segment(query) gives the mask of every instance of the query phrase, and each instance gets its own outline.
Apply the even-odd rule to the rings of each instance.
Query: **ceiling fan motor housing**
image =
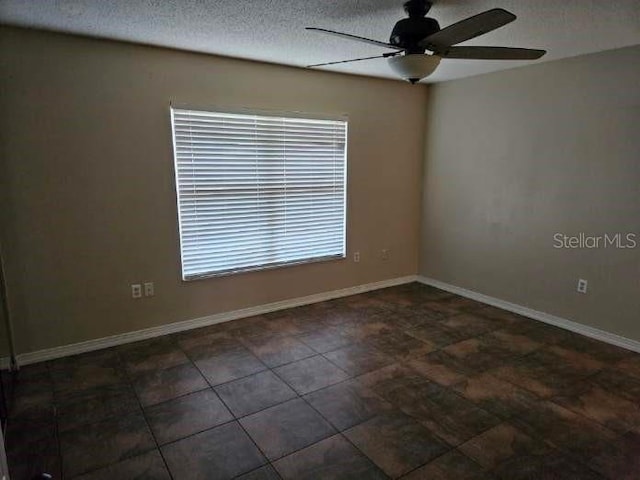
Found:
[[[426,49],[419,46],[419,42],[425,38],[440,30],[439,24],[435,19],[427,17],[410,17],[397,22],[392,31],[390,39],[390,43],[406,50],[408,54],[421,53],[425,53]]]
[[[403,19],[397,22],[393,29],[390,39],[390,43],[406,49],[407,53],[412,54],[425,53],[426,49],[419,46],[419,42],[426,37],[441,30],[439,24],[434,18],[425,17],[432,5],[431,1],[423,0],[410,0],[404,3],[404,9],[409,18]]]

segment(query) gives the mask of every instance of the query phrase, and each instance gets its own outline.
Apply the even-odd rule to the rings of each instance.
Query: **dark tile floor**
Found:
[[[640,355],[428,287],[411,284],[232,322],[23,368],[20,372],[7,434],[9,458],[13,480],[25,480],[42,469],[67,480],[143,479],[206,480],[219,479],[432,479],[628,480],[640,478]]]

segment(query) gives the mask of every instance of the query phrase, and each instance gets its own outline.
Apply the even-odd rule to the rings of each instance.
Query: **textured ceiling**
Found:
[[[374,55],[387,50],[368,45],[333,38],[304,30],[305,25],[332,29],[386,41],[395,22],[404,17],[401,0],[0,0],[0,23],[45,29],[278,63],[297,66]],[[500,7],[516,13],[518,20],[506,26],[465,44],[471,45],[497,45],[547,49],[549,53],[540,62],[640,44],[640,1],[636,0],[489,0],[436,0],[429,15],[435,17],[443,27],[489,8]],[[465,77],[535,62],[445,60],[428,82]],[[336,71],[365,75],[394,78],[384,59],[327,67]]]

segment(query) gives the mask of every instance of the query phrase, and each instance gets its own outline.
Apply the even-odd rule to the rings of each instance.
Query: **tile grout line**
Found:
[[[543,437],[536,428],[528,424],[527,424],[533,431],[533,433],[523,431],[517,424],[515,426],[509,418],[508,424],[523,434],[542,443],[564,457],[568,458],[574,463],[579,464],[601,476],[603,476],[595,470],[586,462],[582,458],[582,457],[563,447],[557,446],[551,441]],[[492,468],[491,471],[497,468],[502,464],[499,464]],[[621,435],[616,434],[616,439],[620,438]]]
[[[210,386],[210,388],[216,396],[225,407],[230,414],[232,418],[229,422],[224,423],[203,431],[207,431],[235,422],[242,430],[247,437],[266,461],[266,463],[256,468],[256,470],[267,464],[269,464],[270,460],[258,445],[251,435],[247,431],[228,405],[224,400],[215,390],[214,386],[212,386],[209,380],[191,358],[188,353],[183,351],[191,361],[194,366],[198,370],[205,380]],[[256,357],[267,369],[266,371],[271,371],[262,360]],[[243,472],[236,476],[237,477],[253,470],[247,472]],[[184,440],[183,438],[177,440],[173,443]],[[193,434],[184,438],[188,438],[197,434]],[[262,372],[255,372],[254,375]],[[247,376],[242,378],[250,377],[251,375]]]
[[[213,390],[221,401],[230,412],[233,418],[228,421],[219,424],[213,427],[208,428],[162,444],[162,447],[173,444],[185,439],[204,432],[230,423],[237,422],[249,416],[260,413],[271,408],[275,407],[296,399],[296,397],[304,400],[303,396],[296,391],[275,373],[270,368],[239,379],[240,380],[269,371],[275,375],[289,387],[296,396],[253,412],[238,417],[228,408],[227,404],[215,391],[215,387],[208,387],[204,389],[185,394],[175,398],[150,406],[153,407],[196,393],[202,392],[208,390]],[[303,395],[306,395],[326,389],[354,379],[355,378],[348,378],[335,384],[329,385]],[[233,383],[236,380],[231,381],[225,384]]]
[[[535,393],[508,380],[496,377],[489,370],[477,374],[488,374],[499,380],[509,384],[534,396],[538,401],[551,403],[560,407],[568,410],[589,422],[598,424],[613,433],[616,439],[620,438],[624,434],[619,434],[596,421],[588,418],[581,414],[556,403],[552,399],[556,397],[544,398]],[[597,473],[590,465],[582,460],[581,457],[577,456],[572,452],[563,447],[559,447],[540,435],[537,428],[524,421],[533,430],[533,434],[526,432],[522,433],[543,443],[558,451],[560,454],[569,456],[572,460]],[[510,415],[509,418],[503,420],[503,423],[507,423],[515,428],[519,431],[523,431],[520,427],[512,424],[513,415]],[[539,349],[528,353],[517,359],[520,360],[547,347],[545,345]],[[599,371],[580,380],[581,381],[596,375],[601,372]],[[455,384],[460,385],[464,380]]]
[[[247,435],[262,454],[267,461],[274,469],[278,473],[274,463],[286,457],[318,443],[337,434],[341,434],[340,430],[336,427],[309,403],[303,396],[308,395],[334,386],[352,380],[353,376],[341,381],[304,394],[301,394],[276,373],[274,369],[299,361],[319,356],[324,358],[319,352],[318,354],[275,367],[267,369],[272,373],[293,391],[297,396],[240,417],[236,417],[232,412],[234,419],[240,426]],[[274,459],[270,459],[257,444],[251,435],[245,429],[240,420],[259,413],[274,407],[278,406],[297,399],[301,400],[320,415],[322,419],[328,423],[335,430],[334,434],[324,438]],[[219,399],[231,410],[220,396]],[[263,372],[257,372],[249,376],[258,374]],[[347,372],[343,372],[348,375]],[[226,383],[232,383],[232,381]]]
[[[63,457],[62,454],[62,446],[60,438],[60,432],[58,418],[58,407],[55,394],[54,382],[51,370],[51,364],[46,364],[46,370],[51,382],[52,397],[54,400],[53,410],[55,422],[55,439],[56,443],[57,455],[60,465],[60,474],[62,479],[65,478]]]
[[[273,407],[280,405],[289,401],[293,400],[293,398],[286,400],[262,409],[240,417],[236,417],[232,412],[230,412],[233,418],[227,422],[222,423],[210,428],[205,429],[197,432],[195,432],[187,436],[166,443],[161,446],[165,446],[185,439],[212,429],[226,425],[233,422],[234,421],[238,421],[238,422],[245,432],[251,439],[254,444],[255,444],[252,437],[246,431],[242,425],[239,421],[240,420],[248,416],[256,414]],[[343,432],[349,429],[340,430],[328,419],[313,407],[304,396],[312,394],[335,386],[344,383],[346,383],[353,380],[357,380],[358,377],[365,375],[371,372],[366,372],[359,375],[351,376],[348,378],[334,384],[328,385],[319,389],[306,393],[303,395],[298,393],[297,391],[293,390],[297,397],[302,399],[303,400],[312,408],[316,411],[333,427],[334,427],[337,433],[344,437]],[[229,411],[230,411],[226,403],[215,391],[215,387],[210,385],[209,387],[196,391],[187,393],[178,397],[161,402],[157,404],[151,405],[146,407],[152,407],[158,405],[159,405],[170,402],[176,399],[185,397],[192,394],[197,393],[208,390],[213,390],[216,395]],[[216,387],[222,385],[235,382],[237,380],[239,380],[247,378],[251,376],[266,372],[266,371],[270,371],[275,375],[277,376],[277,373],[272,370],[274,369],[268,368],[265,370],[234,380],[231,380],[231,381],[216,385]],[[311,446],[319,442],[315,442],[315,443],[289,453],[286,456],[290,455],[299,451],[303,449]],[[153,430],[150,429],[154,437],[154,440],[156,440],[157,447],[161,452],[160,448],[160,444],[158,444],[156,439],[155,438],[155,434],[153,434]],[[493,427],[491,427],[486,430],[477,434],[479,435],[483,433]],[[141,409],[144,413],[145,408],[140,404]],[[273,463],[263,454],[265,458],[271,464]],[[324,358],[324,354],[317,354],[313,356],[323,356]],[[451,449],[457,449],[458,446],[452,446]],[[451,388],[444,386],[440,386],[445,389],[449,389]],[[273,461],[281,460],[279,459],[284,458],[284,456],[276,459]],[[397,361],[393,363],[398,363],[403,364],[404,362]],[[278,377],[288,385],[285,380],[278,376]],[[256,446],[261,453],[263,453],[261,449],[256,445]],[[415,420],[415,418],[410,415],[407,416]],[[200,371],[198,367],[194,364],[193,366]],[[452,392],[460,396],[458,393],[452,390]],[[127,379],[130,379],[130,377],[127,373]],[[507,420],[501,419],[501,421],[509,421],[507,418]],[[358,424],[351,427],[349,428],[352,428],[358,425],[360,424]],[[333,363],[328,358],[327,360],[332,363]],[[428,381],[432,381],[433,380],[427,379]],[[337,349],[343,348],[345,347],[340,347]],[[289,363],[295,363],[296,361],[292,362]],[[478,372],[480,374],[484,372]],[[206,381],[206,377],[203,376]],[[395,408],[399,408],[397,407],[394,405]],[[346,372],[348,375],[351,375]],[[127,457],[130,458],[134,458],[132,457]],[[104,467],[99,467],[102,468],[106,468]],[[308,357],[306,358],[310,358],[312,357]],[[279,367],[275,367],[273,368],[277,368]],[[207,382],[209,384],[208,379]],[[462,381],[458,383],[458,384],[462,382]],[[145,419],[146,421],[146,417],[145,415]],[[375,371],[375,369],[373,370],[372,371]],[[471,438],[475,438],[475,435],[474,437]],[[349,443],[351,443],[350,440]],[[358,451],[360,451],[359,448]],[[301,360],[296,360],[299,361]],[[284,364],[287,365],[289,364]],[[384,368],[386,367],[381,367]],[[410,368],[412,367],[407,367]],[[164,456],[163,459],[164,461]],[[166,460],[165,463],[166,465]],[[425,465],[420,465],[423,466]],[[421,467],[416,467],[419,468]],[[94,471],[96,470],[91,470]]]
[[[342,438],[346,438],[346,439],[349,443],[353,445],[349,440],[348,438],[343,435],[343,432],[349,429],[346,429],[341,431],[328,419],[322,415],[322,413],[317,410],[314,406],[309,403],[307,399],[303,396],[299,394],[298,393],[298,397],[303,399],[306,403],[325,419],[332,427],[334,427],[337,433],[336,434],[341,436]],[[354,379],[362,375],[351,376],[351,373],[349,378],[335,384],[329,385],[320,389],[309,392],[304,395],[308,395],[325,389],[325,388],[329,388],[334,386]],[[514,359],[518,359],[518,360],[534,353],[538,351],[542,348],[544,348],[544,346],[541,347],[526,354],[522,355],[516,355],[515,354]],[[324,352],[322,353],[318,352],[318,354],[338,368],[341,368],[329,359],[325,357],[325,354],[334,350],[331,350],[328,352]],[[284,456],[286,456],[290,455],[305,448],[307,448],[319,442],[315,442],[315,443],[302,448],[302,449],[291,452],[288,454]],[[458,446],[453,446],[452,448],[448,450],[449,451],[444,453],[446,454],[452,450],[458,450]],[[476,436],[481,435],[492,428],[494,427],[491,427],[486,430],[482,432],[479,432]],[[499,328],[495,328],[497,329],[493,329],[489,332],[485,332],[485,334],[487,334],[494,331],[501,329]],[[588,378],[598,374],[601,370],[599,370],[599,371],[587,377]],[[344,345],[346,346],[339,347],[335,349],[336,350],[347,347],[349,345]],[[503,422],[507,421],[508,422],[509,420],[500,419],[502,423]],[[416,468],[416,469],[420,468],[427,464],[425,464]],[[331,437],[327,437],[324,439],[319,441],[327,440],[325,439]],[[552,445],[552,448],[556,449],[556,447]],[[411,472],[408,472],[404,475],[407,475]],[[482,372],[478,372],[478,374],[484,373]],[[564,450],[559,450],[560,453]],[[441,350],[441,348],[440,348],[435,351],[440,350]],[[435,459],[431,459],[432,462]],[[273,462],[271,462],[271,465],[273,465]],[[353,447],[357,448],[355,445]],[[589,469],[593,471],[590,467]],[[455,314],[454,315],[450,315],[450,316],[454,316]],[[447,388],[449,387],[445,387],[443,388]],[[495,415],[491,413],[491,414],[495,416]],[[367,372],[363,373],[366,374]],[[356,450],[360,451],[359,449]],[[458,396],[460,396],[459,393]],[[474,437],[471,438],[475,438],[475,436]],[[453,392],[456,393],[458,392]],[[271,407],[266,407],[269,408]],[[280,457],[283,458],[285,457]],[[278,460],[280,459],[275,459]],[[431,462],[426,462],[429,463]]]
[[[130,375],[126,368],[125,364],[120,357],[120,353],[117,349],[113,351],[117,359],[117,368],[121,368],[126,384],[131,390],[137,402],[139,408],[139,412],[142,416],[155,445],[155,449],[158,450],[170,476],[173,480],[173,477],[160,450],[159,445],[144,413],[144,409],[136,391],[132,384]],[[141,456],[153,451],[154,449],[150,449],[150,450],[133,455],[127,456],[109,464],[100,466],[80,473],[71,478],[71,480],[80,476],[106,469],[121,462]],[[115,415],[111,415],[99,420],[99,422],[108,420],[115,417]],[[82,424],[73,428],[79,428],[90,424]],[[124,415],[131,415],[137,412],[130,412]],[[61,478],[65,478],[64,473]]]
[[[302,397],[301,397],[307,404],[310,407],[320,415],[326,421],[335,429],[336,433],[335,435],[332,435],[310,445],[303,448],[307,448],[315,444],[325,440],[333,436],[338,435],[344,439],[366,458],[374,465],[384,474],[386,474],[379,465],[378,465],[363,451],[355,444],[344,433],[346,431],[356,427],[380,415],[377,414],[368,419],[353,425],[347,428],[341,429],[336,425],[327,417],[319,410],[305,397],[309,395],[314,394],[320,391],[334,387],[350,381],[357,381],[358,377],[360,377],[367,374],[380,369],[374,369],[374,370],[362,373],[363,374],[351,376],[347,371],[346,373],[351,377],[335,384],[329,385],[320,389],[309,392]],[[370,390],[379,398],[386,401],[390,404],[401,413],[412,419],[412,420],[417,421],[414,417],[405,413],[395,405],[382,397],[376,392],[372,389],[368,387],[364,387]],[[445,452],[441,455],[448,453],[453,449],[456,449],[456,446],[452,446],[447,442],[442,439],[438,436],[434,434],[438,439],[442,440],[443,444],[451,447]],[[417,467],[414,470],[418,469],[434,460],[435,458]],[[401,362],[394,358],[389,357],[395,360],[394,364],[402,364],[405,362]],[[341,368],[335,364],[329,359],[325,357],[325,359],[339,368]],[[408,472],[402,476],[409,475],[410,472]],[[345,348],[349,345],[335,349]],[[429,429],[426,430],[433,434]],[[324,358],[324,354],[320,354],[323,356]],[[418,423],[422,425],[419,421]],[[329,353],[331,352],[324,352]]]
[[[150,432],[156,446],[156,448],[171,479],[175,480],[172,472],[169,467],[168,463],[161,449],[155,434],[147,418],[142,402],[138,393],[133,385],[132,377],[126,366],[126,365],[121,356],[120,350],[116,348],[115,352],[118,359],[122,366],[123,370],[128,382],[130,385],[138,402],[139,408],[148,430]],[[129,457],[134,459],[135,457]]]
[[[336,434],[325,438],[316,443],[323,441],[336,435],[338,435],[342,438],[349,444],[352,446],[362,455],[377,468],[388,478],[391,478],[383,471],[381,467],[374,462],[371,458],[348,438],[344,433],[348,430],[364,423],[369,420],[366,420],[350,427],[341,430],[335,425],[310,403],[307,399],[303,398],[304,401],[336,430]],[[313,444],[303,448],[307,448],[315,444],[314,444]],[[355,377],[351,379],[352,381]]]
[[[545,398],[518,385],[513,383],[507,379],[502,379],[498,378],[498,380],[503,381],[510,384],[518,389],[521,389],[534,396],[539,402],[548,402],[559,407],[567,410],[590,423],[592,423],[604,428],[614,435],[617,440],[628,432],[619,433],[611,429],[598,421],[585,416],[580,413],[556,403],[553,399],[558,397],[551,397]],[[536,427],[524,421],[522,421],[532,429],[533,433],[527,432],[523,433],[540,441],[556,450],[563,455],[569,456],[574,461],[578,463],[600,475],[600,473],[593,469],[588,462],[585,462],[581,457],[576,455],[570,450],[556,445],[551,441],[543,437]],[[584,381],[600,373],[602,370],[589,375],[579,381]],[[512,415],[506,421],[512,424]],[[520,431],[522,430],[518,425],[513,426]]]

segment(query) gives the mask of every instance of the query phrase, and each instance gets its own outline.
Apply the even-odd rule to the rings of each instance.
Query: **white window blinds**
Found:
[[[347,123],[343,121],[274,116],[236,114],[172,108],[172,117],[183,276],[185,280],[304,262],[345,257],[345,188]]]

